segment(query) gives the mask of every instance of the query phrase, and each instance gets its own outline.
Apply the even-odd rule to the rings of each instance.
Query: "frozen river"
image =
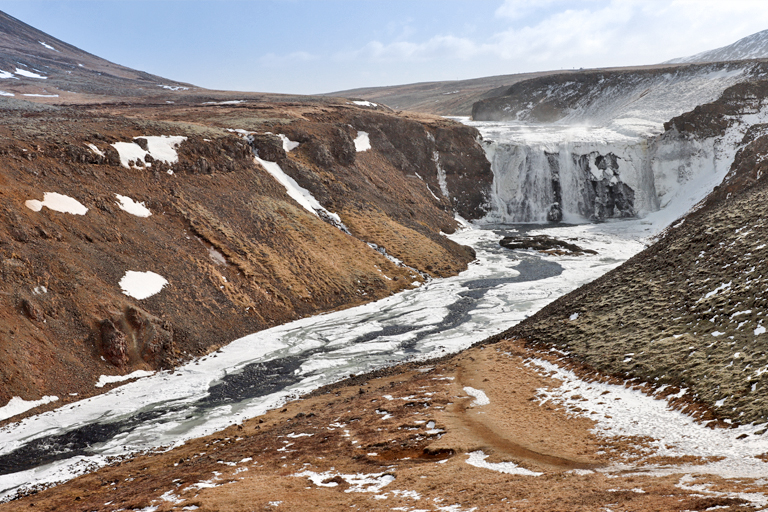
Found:
[[[469,229],[450,236],[454,241],[474,247],[478,258],[459,276],[431,281],[421,286],[367,305],[306,318],[238,339],[215,353],[193,361],[171,372],[159,372],[98,395],[25,420],[0,429],[0,495],[7,498],[22,488],[66,480],[107,463],[110,457],[156,448],[173,446],[256,416],[323,385],[357,374],[408,360],[422,360],[456,352],[516,324],[556,298],[603,274],[641,250],[649,223],[634,221],[555,227],[524,225]],[[542,232],[597,251],[597,255],[551,256],[528,251],[510,251],[497,244],[503,236],[523,231]]]

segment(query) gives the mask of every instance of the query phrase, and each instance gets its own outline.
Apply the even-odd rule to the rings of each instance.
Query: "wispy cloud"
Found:
[[[607,65],[649,64],[727,44],[754,31],[768,28],[768,11],[762,2],[739,0],[728,2],[704,0],[677,0],[672,2],[652,0],[575,1],[549,0],[534,3],[520,0],[506,0],[495,11],[496,17],[509,20],[508,27],[485,36],[472,38],[443,34],[434,35],[425,40],[371,41],[359,49],[334,54],[335,60],[350,61],[359,60],[386,63],[431,61],[437,59],[464,61],[479,58],[494,58],[501,62],[513,62],[521,67],[556,68],[570,64],[587,66],[600,65],[600,59],[604,59]],[[521,18],[536,13],[533,23],[518,23]]]

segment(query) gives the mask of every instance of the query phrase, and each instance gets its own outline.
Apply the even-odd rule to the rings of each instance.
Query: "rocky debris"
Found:
[[[25,316],[31,320],[35,321],[42,320],[44,315],[43,314],[36,304],[28,299],[22,299],[21,306],[22,312]]]
[[[545,253],[561,255],[568,254],[574,255],[593,254],[597,254],[596,250],[584,249],[577,245],[572,243],[556,239],[547,235],[536,235],[532,236],[506,236],[498,243],[502,246],[514,250],[535,250]]]
[[[101,351],[106,360],[115,366],[120,367],[125,366],[129,361],[127,341],[127,337],[125,333],[119,330],[111,320],[105,319],[101,324]]]

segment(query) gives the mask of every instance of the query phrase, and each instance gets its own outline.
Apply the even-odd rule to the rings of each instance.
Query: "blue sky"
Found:
[[[0,0],[1,10],[64,41],[119,64],[204,87],[219,89],[311,94],[361,87],[439,80],[451,80],[541,70],[651,64],[729,44],[749,34],[768,28],[768,11],[763,0],[589,0],[575,1],[553,0],[409,0]]]

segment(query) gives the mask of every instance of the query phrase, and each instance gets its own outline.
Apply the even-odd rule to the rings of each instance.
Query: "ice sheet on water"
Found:
[[[11,398],[5,406],[0,407],[0,421],[22,413],[39,406],[54,402],[58,400],[58,396],[44,396],[38,400],[33,400],[27,401],[17,396]]]
[[[534,281],[507,282],[503,279],[521,274],[514,268],[522,262],[513,253],[498,246],[499,234],[489,230],[467,229],[449,236],[452,240],[475,248],[478,260],[459,276],[431,281],[424,286],[357,307],[306,318],[249,335],[232,342],[213,357],[207,356],[177,368],[173,374],[161,372],[118,387],[104,394],[86,399],[0,429],[0,456],[32,440],[67,431],[69,425],[81,425],[93,422],[119,422],[141,410],[171,406],[161,417],[100,445],[94,455],[83,460],[101,466],[105,457],[162,446],[176,446],[189,439],[209,434],[282,405],[287,400],[346,377],[408,359],[426,359],[458,351],[510,327],[558,297],[610,270],[643,248],[643,243],[630,236],[621,237],[601,231],[611,225],[607,224],[560,227],[544,231],[559,238],[578,238],[580,246],[597,250],[600,255],[580,257],[540,256],[543,260],[556,263],[564,269],[560,275]],[[281,390],[204,410],[188,418],[189,411],[209,395],[211,386],[221,383],[226,376],[239,374],[249,365],[297,357],[312,352],[303,365],[298,366],[297,381]],[[81,459],[71,458],[28,473],[0,476],[0,497],[14,492],[19,485],[31,482],[68,480]],[[487,280],[493,283],[466,314],[466,321],[453,327],[437,328],[451,314],[451,306],[465,302],[466,283],[482,283]],[[404,325],[415,326],[412,332],[397,330]],[[417,341],[417,331],[426,337]],[[394,328],[393,335],[385,335],[386,331]]]

